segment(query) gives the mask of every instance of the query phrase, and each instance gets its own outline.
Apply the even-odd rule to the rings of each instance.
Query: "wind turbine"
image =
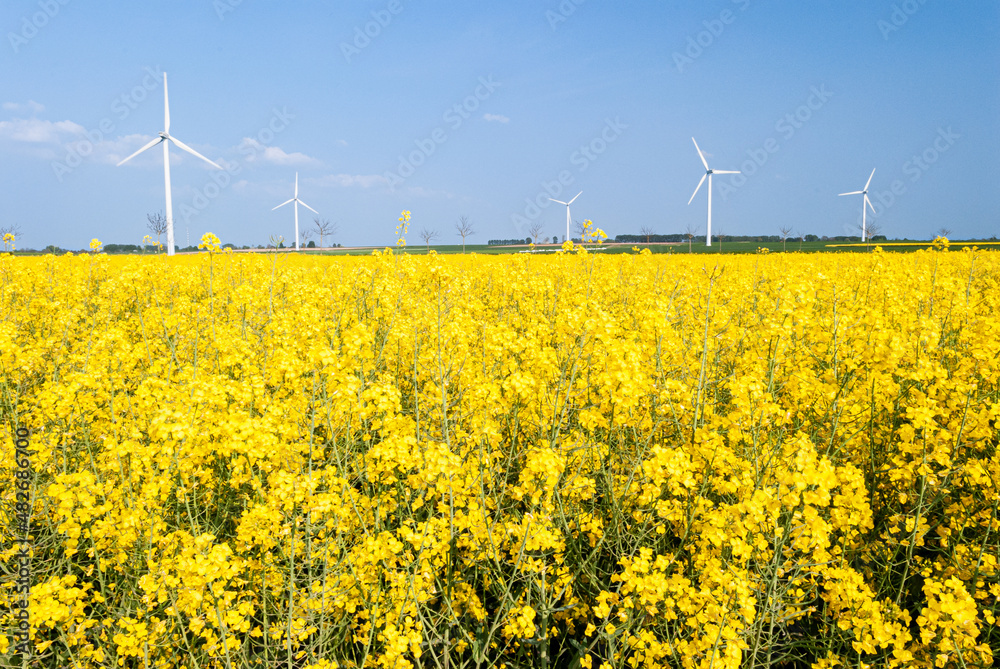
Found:
[[[839,194],[839,196],[862,194],[863,196],[863,203],[862,208],[863,212],[862,223],[862,241],[867,241],[866,236],[866,204],[876,215],[876,212],[867,195],[869,186],[875,172],[874,168],[863,191],[857,191]]]
[[[165,177],[166,209],[167,255],[174,256],[174,234],[172,212],[172,204],[169,153],[168,146],[171,141],[179,148],[203,160],[218,169],[223,169],[222,167],[197,152],[179,140],[169,134],[170,124],[170,119],[167,84],[167,76],[164,72],[164,111],[165,115],[164,130],[159,133],[159,137],[151,141],[134,153],[116,165],[120,166],[146,150],[162,142],[163,148]]]
[[[567,213],[566,234],[565,238],[566,240],[570,239],[570,228],[571,222],[569,205],[577,199],[582,193],[582,191],[573,198],[568,202],[564,202],[549,198],[549,200],[567,206]]]
[[[317,214],[319,213],[300,200],[298,197],[298,175],[296,171],[294,197],[272,209],[273,211],[281,207],[294,202],[295,216],[295,246],[296,250],[299,250],[299,236],[298,213],[298,205],[300,204],[310,210]]]
[[[739,174],[739,171],[734,171],[712,170],[709,166],[695,139],[692,137],[695,146],[700,158],[706,169],[706,174],[702,176],[701,180],[696,189],[689,200],[688,205],[691,203],[707,177],[708,181],[708,212],[706,245],[711,247],[712,217],[712,174]]]

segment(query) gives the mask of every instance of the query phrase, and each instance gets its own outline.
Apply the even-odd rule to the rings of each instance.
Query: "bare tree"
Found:
[[[15,223],[6,226],[0,227],[0,239],[5,250],[12,248],[15,244],[8,243],[5,239],[7,235],[12,235],[15,243],[19,243],[21,238],[21,228],[20,224]]]
[[[785,226],[779,228],[783,245],[783,253],[786,249],[786,243],[787,239],[791,234],[793,228]]]
[[[543,228],[542,224],[538,222],[534,222],[528,229],[529,234],[533,239],[536,244],[540,234]]]
[[[300,233],[301,236],[302,246],[307,246],[309,240],[312,238],[313,232],[307,229]]]
[[[159,212],[147,215],[147,227],[151,233],[155,234],[157,239],[157,244],[159,245],[161,235],[165,234],[167,230],[167,220],[163,213]]]
[[[655,230],[649,226],[643,226],[640,230],[640,234],[646,238],[646,244],[650,243],[651,236],[655,234]]]
[[[427,228],[423,228],[420,233],[420,237],[424,240],[427,250],[429,251],[429,246],[431,242],[438,238],[439,234],[436,230],[431,230]]]
[[[14,235],[15,239],[21,238],[22,230],[20,224],[15,223],[6,226],[0,227],[0,238],[8,234]]]
[[[461,216],[456,224],[457,234],[461,236],[463,241],[462,243],[463,251],[463,255],[465,252],[466,240],[467,236],[475,234],[474,227],[467,216]]]
[[[937,231],[937,236],[947,238],[949,238],[953,230],[943,227]]]
[[[687,238],[689,242],[689,253],[693,252],[692,251],[692,242],[697,232],[697,230],[694,225],[689,223],[686,228],[684,234]]]
[[[581,241],[583,241],[583,236],[586,229],[583,221],[578,220],[573,222],[572,231],[580,237]]]
[[[722,253],[723,251],[723,241],[726,235],[726,234],[721,227],[717,227],[716,236],[719,243],[719,252]]]
[[[866,232],[867,236],[865,240],[866,244],[866,250],[870,250],[870,244],[871,240],[881,232],[881,226],[877,222],[873,221],[868,223]]]
[[[331,223],[329,220],[317,218],[314,218],[314,228],[320,239],[320,247],[325,248],[325,237],[333,237],[337,233],[339,226],[335,223]]]

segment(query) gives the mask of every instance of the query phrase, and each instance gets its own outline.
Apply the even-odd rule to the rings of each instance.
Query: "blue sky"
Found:
[[[411,210],[410,245],[421,228],[437,229],[442,243],[459,243],[454,222],[468,215],[478,232],[469,241],[523,237],[537,221],[544,236],[564,233],[566,210],[545,200],[583,194],[572,207],[573,219],[591,219],[612,236],[649,227],[664,234],[706,228],[706,190],[686,204],[704,171],[690,139],[694,136],[715,169],[743,169],[746,176],[715,178],[713,228],[729,234],[777,234],[780,227],[820,235],[857,234],[861,200],[836,194],[860,189],[876,167],[870,192],[883,234],[926,239],[945,226],[957,237],[990,237],[1000,224],[1000,4],[995,0],[815,1],[712,0],[707,2],[563,0],[487,2],[380,0],[345,2],[254,0],[185,0],[161,1],[5,0],[0,9],[0,226],[21,225],[20,247],[84,248],[93,236],[107,243],[138,243],[146,231],[146,214],[164,210],[162,151],[152,150],[119,168],[114,165],[163,130],[162,72],[168,72],[172,134],[228,169],[222,173],[172,148],[173,206],[178,245],[212,230],[226,243],[261,245],[273,234],[293,238],[292,211],[270,209],[291,197],[297,171],[301,199],[340,227],[335,241],[349,245],[391,245],[400,210]],[[301,228],[310,227],[314,215],[303,210]]]

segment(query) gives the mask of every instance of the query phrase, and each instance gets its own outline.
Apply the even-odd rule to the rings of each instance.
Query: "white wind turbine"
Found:
[[[567,208],[567,213],[566,234],[565,239],[568,240],[570,239],[570,227],[571,223],[570,210],[569,205],[577,199],[582,193],[582,191],[573,198],[568,202],[564,202],[549,198],[549,200],[561,204],[565,205]]]
[[[174,233],[172,213],[172,204],[169,153],[168,146],[171,141],[179,148],[203,160],[218,169],[223,169],[222,167],[197,152],[179,140],[169,134],[170,124],[170,118],[167,85],[167,76],[164,72],[164,111],[165,115],[164,130],[159,133],[159,137],[153,140],[116,165],[120,166],[134,157],[158,144],[163,143],[163,148],[165,177],[166,211],[167,255],[174,256]]]
[[[875,215],[875,210],[868,197],[867,192],[875,172],[874,168],[865,187],[862,191],[857,191],[839,194],[839,196],[862,194],[863,196],[863,203],[862,208],[863,212],[862,221],[862,241],[866,241],[866,236],[867,232],[866,225],[866,205],[871,208],[872,211]]]
[[[298,212],[298,205],[300,204],[310,210],[317,214],[319,213],[298,198],[298,175],[296,171],[294,197],[272,209],[273,211],[281,207],[294,202],[295,216],[295,246],[296,250],[299,250],[299,235]]]
[[[701,180],[689,200],[688,205],[691,203],[707,177],[708,181],[708,209],[706,245],[711,247],[712,219],[712,174],[739,174],[739,171],[734,171],[712,170],[709,166],[695,139],[692,137],[695,146],[700,158],[706,169],[706,174],[702,176]]]

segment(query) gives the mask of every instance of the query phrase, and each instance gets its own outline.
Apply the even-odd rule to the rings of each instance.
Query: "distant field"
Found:
[[[879,245],[885,252],[910,252],[931,247],[931,241],[892,241],[875,244],[847,243],[831,241],[801,242],[789,240],[786,246],[779,242],[766,242],[724,241],[720,243],[716,240],[710,248],[704,242],[691,244],[683,243],[624,244],[608,243],[602,245],[588,244],[587,249],[605,254],[632,253],[634,248],[648,248],[653,254],[740,254],[757,253],[759,249],[766,249],[770,252],[827,253],[865,253]],[[383,250],[386,246],[359,246],[326,249],[304,248],[300,251],[312,255],[359,256],[371,255],[374,250]],[[464,253],[496,255],[531,252],[529,245],[496,246],[467,244]],[[1000,242],[990,241],[950,241],[950,248],[957,249],[966,246],[974,246],[986,249],[1000,247]],[[461,254],[463,250],[461,244],[453,245],[433,245],[429,248],[439,254]],[[534,252],[540,254],[551,254],[560,250],[562,245],[540,244],[535,246]],[[405,253],[412,255],[427,255],[427,247],[420,245],[406,246]],[[239,253],[268,253],[274,249],[234,249]],[[46,251],[15,251],[13,255],[48,255]],[[124,253],[111,251],[108,255],[144,255],[139,253]],[[184,249],[176,252],[181,255],[201,252]],[[294,252],[293,248],[284,248],[281,252]]]
[[[600,249],[600,254],[633,253],[633,247],[648,248],[652,253],[661,254],[715,253],[736,254],[756,253],[760,249],[766,248],[769,252],[782,252],[784,246],[780,243],[754,242],[716,242],[710,248],[704,243],[693,243],[689,249],[688,244],[622,244],[586,245],[590,250]],[[869,251],[876,246],[881,246],[884,251],[909,252],[932,246],[930,241],[885,242],[878,244],[865,245],[823,241],[801,243],[789,241],[784,248],[785,252],[817,253],[830,252],[852,253]],[[466,245],[465,253],[490,254],[504,254],[519,253],[531,250],[527,245],[510,246]],[[368,255],[374,250],[383,247],[349,247],[327,250],[303,249],[311,254],[332,255]],[[462,245],[433,245],[429,248],[440,254],[462,254]],[[958,242],[951,242],[952,248],[968,245],[988,248],[1000,245],[996,242]],[[535,253],[552,253],[560,249],[560,245],[545,244],[535,246]],[[427,246],[407,246],[406,253],[418,255],[427,253]]]

